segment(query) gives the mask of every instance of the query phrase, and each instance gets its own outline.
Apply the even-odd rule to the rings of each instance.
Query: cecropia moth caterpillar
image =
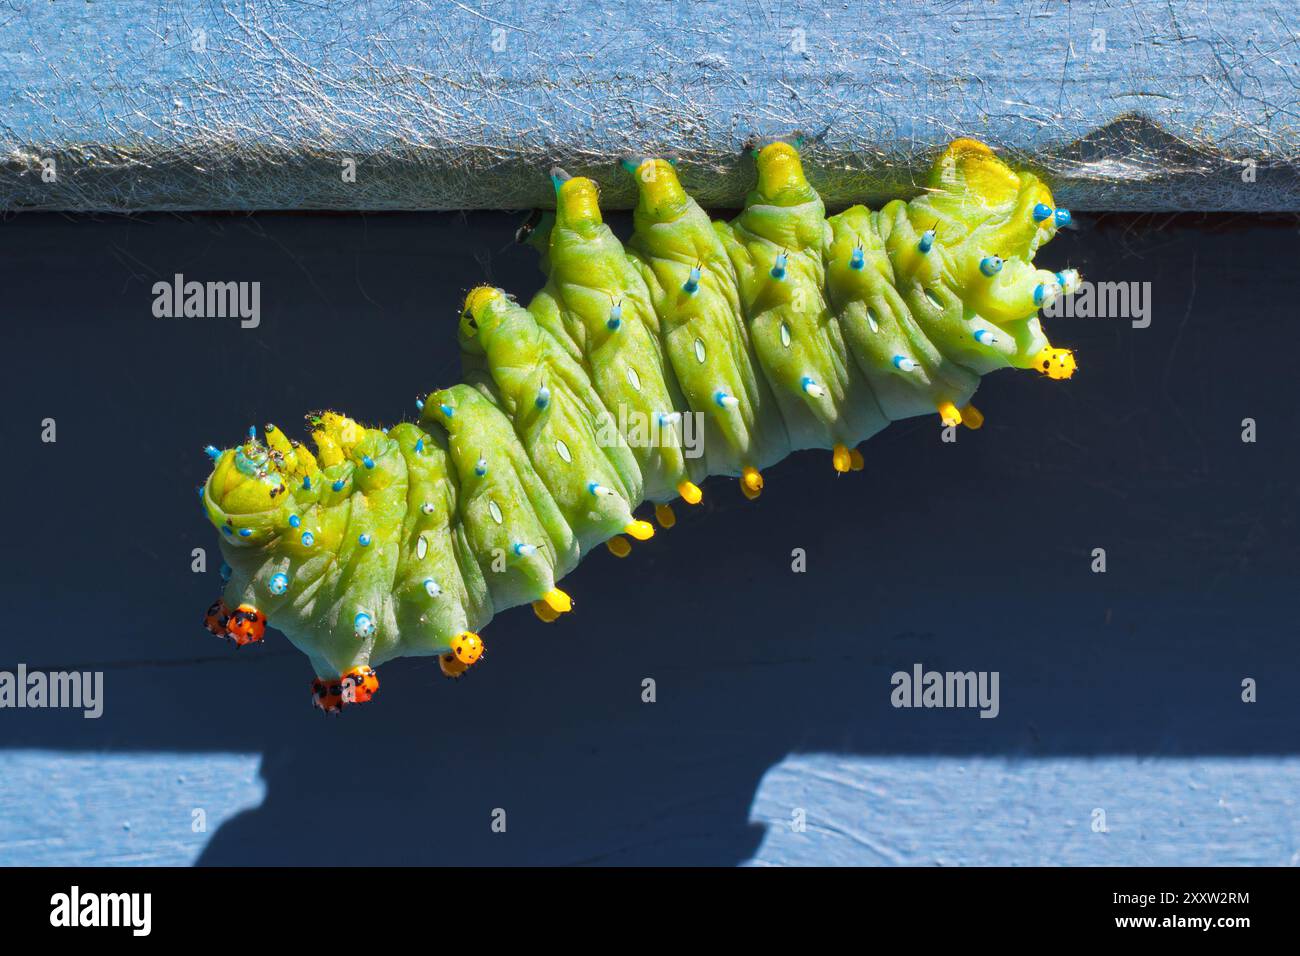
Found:
[[[205,620],[209,629],[242,645],[261,640],[269,621],[310,658],[316,674],[312,701],[327,712],[370,699],[379,686],[373,667],[404,655],[438,655],[443,673],[457,678],[483,656],[479,632],[498,611],[526,603],[547,623],[573,608],[558,583],[588,551],[602,544],[620,558],[655,531],[635,510],[650,501],[660,526],[674,525],[673,501],[698,504],[706,476],[733,476],[751,500],[763,490],[762,470],[798,449],[829,449],[837,473],[864,467],[856,446],[898,418],[937,413],[945,424],[979,428],[984,418],[969,402],[983,374],[1003,367],[1033,369],[1058,380],[1072,376],[1073,353],[1050,346],[1039,323],[1038,308],[1078,287],[1078,272],[1037,270],[1032,257],[1071,218],[1036,176],[1013,172],[982,144],[962,138],[942,152],[920,197],[872,211],[858,205],[828,219],[792,145],[774,141],[757,154],[757,185],[732,223],[712,222],[682,188],[673,165],[658,158],[626,163],[640,191],[627,248],[602,220],[596,182],[553,171],[557,208],[532,224],[525,238],[541,252],[547,283],[526,307],[498,288],[476,287],[465,299],[458,330],[466,380],[418,401],[419,419],[386,429],[364,427],[336,411],[309,415],[315,453],[271,425],[232,449],[207,448],[215,467],[200,492],[207,517],[220,531],[228,584]]]

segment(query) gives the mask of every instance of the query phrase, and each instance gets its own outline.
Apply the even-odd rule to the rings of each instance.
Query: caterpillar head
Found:
[[[310,467],[314,471],[315,462],[308,453],[299,457],[299,449],[290,445],[291,458],[282,449],[261,442],[251,433],[249,439],[234,448],[221,451],[210,447],[208,453],[214,460],[214,468],[202,491],[203,504],[209,520],[221,531],[227,546],[239,548],[263,545],[274,532],[277,522],[286,511],[292,498],[291,488],[299,470]]]

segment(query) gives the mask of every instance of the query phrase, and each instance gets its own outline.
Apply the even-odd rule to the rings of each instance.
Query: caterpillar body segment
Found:
[[[511,607],[534,600],[554,587],[556,579],[577,564],[578,545],[570,524],[537,473],[509,418],[479,392],[462,384],[432,394],[426,403],[424,420],[434,432],[434,417],[440,418],[450,437],[448,449],[458,488],[458,513],[478,580],[485,581],[487,594],[480,604],[484,611],[460,627],[442,629],[445,636],[485,626],[493,609]],[[460,567],[445,569],[453,574]]]
[[[313,703],[329,713],[371,699],[380,688],[374,667],[398,656],[437,656],[442,674],[458,678],[485,656],[480,631],[502,610],[529,603],[540,621],[552,624],[575,607],[558,583],[587,553],[603,544],[619,558],[655,533],[635,512],[647,500],[661,528],[675,525],[674,501],[699,504],[706,475],[735,476],[746,498],[761,494],[764,470],[796,449],[828,448],[837,473],[865,467],[858,445],[896,419],[934,414],[946,425],[982,426],[983,416],[970,402],[982,375],[1000,368],[1033,369],[1056,380],[1075,372],[1074,354],[1048,343],[1038,309],[1079,286],[1078,272],[1039,270],[1032,257],[1070,218],[1036,177],[1012,171],[981,144],[959,139],[938,157],[922,196],[873,211],[858,205],[828,219],[792,145],[778,141],[758,152],[756,187],[733,222],[712,222],[683,188],[671,163],[652,158],[627,164],[639,188],[632,235],[626,249],[602,219],[595,182],[555,171],[556,211],[537,215],[519,234],[539,251],[546,284],[525,307],[501,289],[478,287],[466,297],[457,328],[465,381],[423,395],[418,420],[379,430],[328,410],[308,416],[314,453],[270,424],[230,449],[207,448],[214,468],[199,494],[207,517],[220,531],[227,587],[204,617],[207,629],[242,646],[259,642],[270,622],[313,662]]]
[[[886,422],[934,412],[947,402],[959,406],[966,404],[978,384],[978,374],[949,357],[925,331],[963,324],[961,300],[943,284],[937,258],[915,265],[909,261],[916,244],[909,235],[901,240],[898,228],[889,229],[894,255],[889,240],[881,234],[877,221],[891,211],[888,207],[877,215],[858,205],[831,219],[827,286],[830,302],[857,369],[864,376]],[[895,258],[913,266],[911,290],[902,282],[892,263]],[[970,333],[961,327],[954,338],[964,350],[966,337],[978,348]]]
[[[659,320],[663,349],[690,411],[701,417],[705,429],[702,442],[705,473],[736,477],[747,467],[761,468],[781,460],[791,451],[784,421],[774,408],[775,398],[753,354],[735,272],[723,241],[725,225],[715,224],[682,188],[670,163],[651,159],[635,168],[639,198],[634,214],[635,229],[627,251],[639,265]]]
[[[640,475],[639,497],[662,503],[677,498],[677,486],[688,479],[705,477],[701,466],[692,469],[682,451],[680,411],[684,403],[671,370],[665,366],[658,318],[643,277],[602,218],[597,202],[597,188],[591,180],[579,177],[564,180],[557,193],[557,208],[549,239],[550,280],[530,311],[556,318],[585,365],[593,387],[636,460]]]
[[[643,498],[640,468],[623,438],[611,424],[607,414],[586,373],[535,320],[532,314],[497,289],[479,288],[470,294],[462,327],[469,330],[462,342],[467,349],[474,343],[483,353],[506,415],[513,417],[513,429],[574,533],[583,552],[611,537],[631,521],[631,509]],[[480,448],[476,470],[491,470],[491,447]]]
[[[730,225],[729,254],[737,273],[752,345],[761,367],[776,394],[791,450],[858,444],[888,424],[860,371],[849,362],[840,327],[834,322],[824,296],[825,264],[823,253],[828,229],[823,202],[805,179],[796,150],[782,141],[767,146],[758,155],[758,186],[749,196],[745,210]]]

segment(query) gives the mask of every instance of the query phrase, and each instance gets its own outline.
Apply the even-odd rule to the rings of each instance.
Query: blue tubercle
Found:
[[[776,258],[770,274],[773,279],[780,280],[784,279],[788,263],[788,256],[786,252],[781,252]]]

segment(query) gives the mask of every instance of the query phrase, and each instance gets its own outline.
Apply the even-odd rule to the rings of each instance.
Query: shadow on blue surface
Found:
[[[837,479],[824,452],[798,455],[770,471],[762,500],[746,503],[732,482],[709,481],[705,503],[622,562],[596,553],[567,582],[578,613],[548,628],[522,608],[501,616],[484,632],[491,660],[456,685],[441,680],[430,660],[387,664],[378,701],[333,720],[309,708],[309,666],[278,637],[236,654],[204,633],[198,619],[218,589],[216,543],[193,498],[207,468],[202,445],[229,443],[250,424],[274,421],[297,433],[303,412],[328,405],[386,424],[412,414],[415,394],[456,380],[455,318],[464,290],[486,277],[526,298],[540,283],[531,255],[510,245],[515,216],[261,216],[96,220],[25,216],[0,228],[0,269],[9,280],[5,306],[7,498],[5,577],[11,588],[0,658],[6,666],[105,668],[106,714],[95,722],[70,713],[12,711],[0,725],[5,749],[262,752],[267,800],[214,833],[201,863],[735,863],[751,856],[763,833],[747,814],[761,776],[790,752],[1036,756],[1295,754],[1300,736],[1293,620],[1297,502],[1292,303],[1300,299],[1300,273],[1275,267],[1300,255],[1294,223],[1253,219],[1109,219],[1057,240],[1039,261],[1081,267],[1087,279],[1151,281],[1152,325],[1136,330],[1122,319],[1058,319],[1047,324],[1055,342],[1077,348],[1082,372],[1068,384],[1005,371],[987,379],[977,400],[989,424],[944,445],[936,420],[902,422],[864,446],[867,471]],[[928,668],[1001,671],[1001,715],[891,709],[889,674],[919,661]],[[228,320],[154,319],[151,285],[180,272],[188,278],[261,281],[263,322],[255,331]],[[1260,681],[1260,703],[1240,703],[1242,677]],[[40,420],[58,420],[58,444],[39,444]],[[208,548],[209,572],[190,572],[191,548]],[[1258,419],[1259,442],[1241,442],[1242,418]],[[1090,573],[1094,547],[1107,549],[1108,573]],[[791,573],[791,549],[807,550],[808,573]],[[492,809],[507,810],[507,835],[490,831]],[[644,677],[657,681],[657,703],[640,701]]]

